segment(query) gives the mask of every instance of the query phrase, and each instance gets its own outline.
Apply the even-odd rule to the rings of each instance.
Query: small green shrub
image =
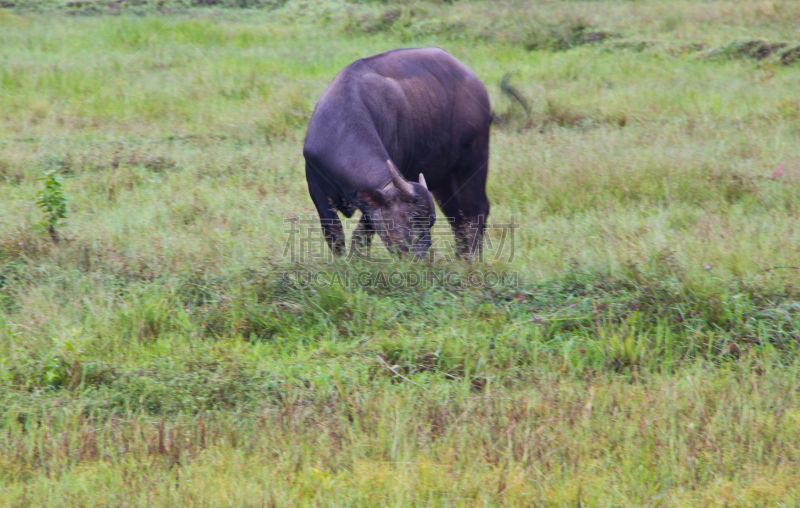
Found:
[[[45,216],[39,226],[46,229],[54,243],[58,243],[59,239],[58,230],[67,225],[63,220],[67,218],[67,207],[68,201],[63,192],[62,185],[57,178],[55,171],[49,171],[38,181],[44,181],[44,188],[39,194],[36,203],[42,210]]]

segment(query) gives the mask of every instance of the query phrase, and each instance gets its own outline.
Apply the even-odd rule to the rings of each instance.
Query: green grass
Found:
[[[797,2],[352,2],[224,3],[201,9],[176,2],[138,4],[19,2],[0,15],[0,506],[793,506],[799,502],[796,436],[800,425],[797,355],[800,284],[800,64],[785,56],[800,43]],[[488,87],[495,113],[489,183],[493,222],[517,222],[514,255],[471,265],[446,259],[444,244],[430,263],[384,265],[317,260],[299,264],[284,256],[290,219],[316,215],[306,190],[301,149],[305,126],[318,96],[339,69],[358,58],[400,46],[443,46],[475,71]],[[39,224],[46,218],[37,203],[47,170],[56,174],[70,205],[56,245]],[[380,276],[452,273],[465,280],[475,271],[507,274],[504,284],[459,284],[453,277],[430,287],[382,285]],[[308,286],[293,273],[366,274],[366,284]],[[499,91],[506,72],[532,106],[529,116]],[[752,53],[776,42],[786,43],[767,56]],[[496,248],[502,231],[490,232]]]

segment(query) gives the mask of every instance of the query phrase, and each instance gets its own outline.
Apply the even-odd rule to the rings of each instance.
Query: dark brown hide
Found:
[[[445,51],[437,48],[396,50],[356,61],[341,71],[320,97],[310,121],[303,150],[309,192],[319,214],[328,244],[337,255],[344,252],[345,237],[337,211],[350,218],[358,208],[363,214],[353,237],[353,248],[369,247],[373,235],[376,231],[390,250],[422,255],[430,245],[430,230],[435,220],[434,197],[453,227],[461,255],[469,256],[478,252],[481,246],[485,220],[490,207],[485,191],[488,165],[491,116],[488,96],[482,83],[472,72]],[[397,168],[399,179],[392,179],[392,163]]]

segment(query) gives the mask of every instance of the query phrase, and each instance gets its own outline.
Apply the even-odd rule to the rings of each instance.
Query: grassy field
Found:
[[[800,3],[792,1],[530,2],[346,2],[342,1],[70,2],[25,0],[0,8],[0,506],[461,506],[795,506],[800,504],[800,362],[796,354],[800,329]],[[314,102],[338,70],[356,59],[397,47],[432,46],[445,48],[476,72],[488,87],[495,115],[488,191],[494,224],[516,222],[513,247],[495,227],[487,260],[470,264],[449,260],[445,225],[434,261],[412,264],[292,259],[289,221],[316,217],[306,190],[301,145]],[[55,175],[69,204],[53,243],[40,205],[46,171]],[[529,114],[499,90],[500,79],[507,73],[531,105]],[[385,283],[392,272],[402,279],[446,274],[433,285]],[[302,276],[321,273],[349,284],[306,284]]]

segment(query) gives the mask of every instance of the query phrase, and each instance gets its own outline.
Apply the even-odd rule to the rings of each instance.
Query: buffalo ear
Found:
[[[358,197],[361,201],[374,208],[379,208],[384,206],[387,202],[386,197],[383,192],[379,189],[366,189],[358,192]]]

